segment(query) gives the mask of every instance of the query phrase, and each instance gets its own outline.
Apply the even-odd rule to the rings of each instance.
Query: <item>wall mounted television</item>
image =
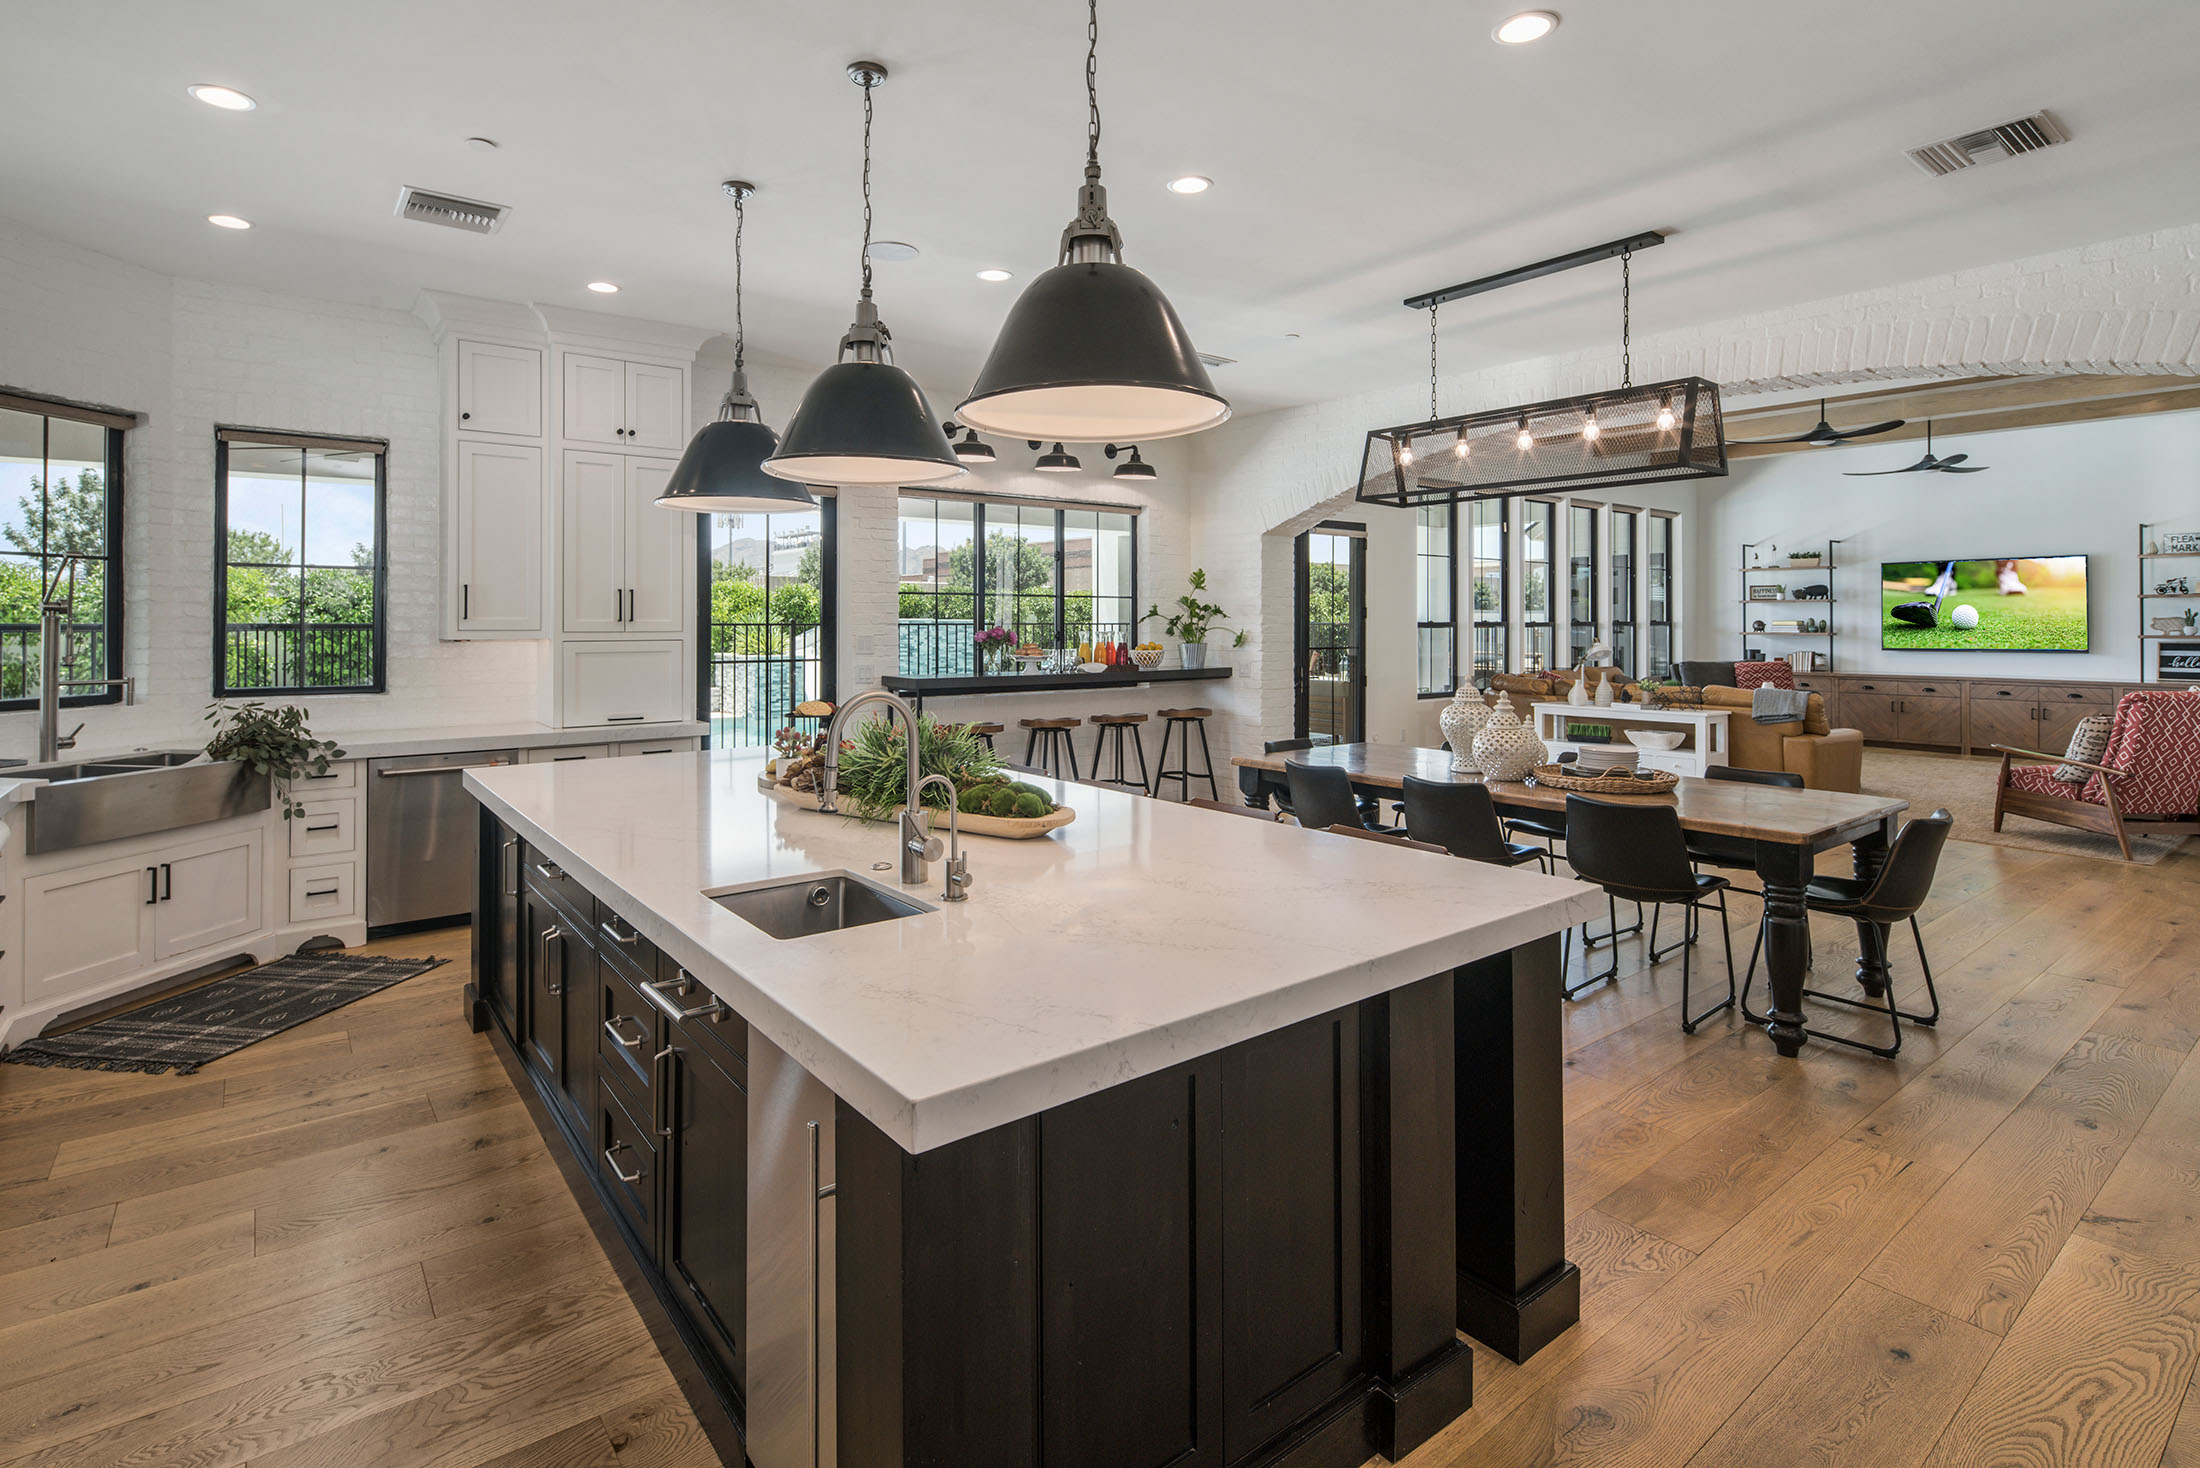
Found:
[[[2088,556],[2069,556],[1884,562],[1881,568],[1881,646],[1890,651],[2032,652],[2084,652],[2089,650]]]

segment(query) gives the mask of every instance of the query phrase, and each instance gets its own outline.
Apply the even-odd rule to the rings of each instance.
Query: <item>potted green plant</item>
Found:
[[[1207,667],[1207,635],[1213,624],[1228,620],[1228,614],[1219,606],[1202,600],[1207,584],[1203,568],[1194,568],[1189,577],[1189,591],[1177,598],[1174,612],[1165,613],[1156,604],[1140,619],[1140,623],[1162,620],[1166,634],[1179,639],[1182,664],[1187,670]],[[1240,632],[1234,645],[1243,646],[1247,635]]]
[[[290,705],[272,707],[256,701],[233,706],[217,702],[209,705],[204,719],[214,727],[205,751],[211,760],[241,762],[272,779],[286,821],[304,813],[303,806],[292,794],[291,782],[309,775],[325,774],[331,761],[342,758],[345,752],[333,742],[312,736],[304,710]]]

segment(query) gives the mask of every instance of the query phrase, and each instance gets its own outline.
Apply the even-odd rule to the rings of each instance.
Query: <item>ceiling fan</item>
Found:
[[[1933,423],[1928,419],[1926,451],[1924,457],[1914,464],[1900,468],[1881,471],[1848,471],[1844,477],[1862,477],[1919,472],[1965,473],[1982,472],[1990,466],[1963,466],[1969,455],[1965,453],[1958,453],[1940,459],[1932,453]]]
[[[1762,445],[1801,443],[1817,447],[1838,446],[1852,440],[1891,431],[1903,426],[1906,420],[1889,420],[1868,426],[1854,429],[1837,429],[1831,426],[1826,416],[1826,399],[1821,399],[1821,416],[1815,427],[1804,434],[1768,439],[1729,441],[1737,444]]]

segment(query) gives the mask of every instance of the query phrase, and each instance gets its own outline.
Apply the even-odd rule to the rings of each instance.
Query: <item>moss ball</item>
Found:
[[[1035,792],[1029,790],[1014,794],[1014,815],[1019,818],[1031,819],[1046,816],[1049,812],[1049,805],[1045,797]]]

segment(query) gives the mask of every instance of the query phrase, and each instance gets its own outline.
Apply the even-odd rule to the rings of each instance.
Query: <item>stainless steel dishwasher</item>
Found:
[[[367,924],[370,932],[464,920],[470,915],[475,879],[479,807],[461,785],[465,769],[516,763],[517,750],[493,750],[370,760],[367,765]]]

